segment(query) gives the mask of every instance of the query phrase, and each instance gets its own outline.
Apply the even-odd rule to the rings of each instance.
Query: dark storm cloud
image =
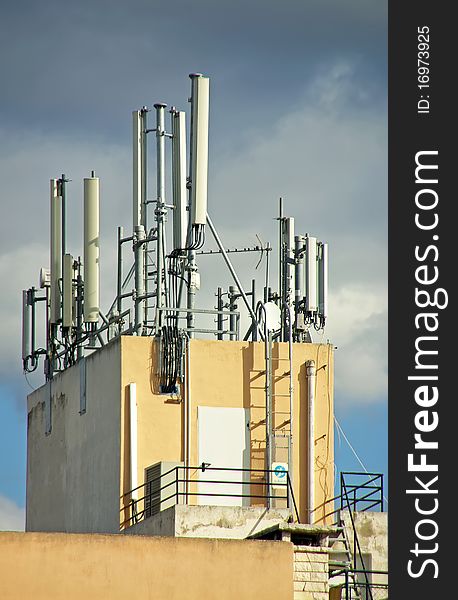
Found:
[[[298,92],[307,78],[316,75],[316,70],[337,56],[359,60],[361,77],[369,79],[377,89],[384,85],[386,3],[365,0],[333,1],[220,1],[187,0],[162,2],[135,0],[130,2],[96,1],[66,2],[50,0],[39,2],[15,2],[3,8],[0,29],[2,85],[0,127],[11,128],[73,130],[119,138],[129,133],[124,114],[141,104],[163,99],[160,90],[167,89],[169,99],[186,98],[189,88],[186,74],[197,69],[212,75],[215,118],[213,123],[216,133],[239,126],[250,127],[262,123],[274,105],[284,106],[288,97]]]
[[[0,54],[2,81],[0,100],[0,173],[2,206],[7,208],[0,237],[0,276],[10,284],[2,299],[3,338],[0,344],[0,375],[14,379],[19,372],[20,289],[36,284],[38,269],[48,263],[48,210],[49,178],[66,172],[73,180],[69,188],[69,244],[74,255],[81,251],[81,180],[93,167],[102,180],[102,307],[112,300],[116,225],[130,226],[130,171],[131,109],[160,100],[185,108],[189,90],[188,72],[199,70],[211,75],[210,211],[227,245],[255,243],[255,232],[274,242],[276,238],[275,214],[279,194],[286,197],[286,213],[296,215],[297,232],[311,231],[332,244],[331,284],[336,316],[329,333],[338,344],[343,338],[350,348],[355,328],[341,327],[355,311],[364,312],[366,345],[375,357],[373,341],[380,338],[377,318],[386,312],[386,2],[363,0],[207,1],[96,1],[64,2],[50,1],[13,3],[3,8],[0,23]],[[248,281],[248,268],[240,266],[240,276]],[[204,285],[216,283],[215,276],[203,277]],[[211,289],[207,298],[202,290],[201,301],[213,301]],[[380,397],[381,383],[369,393]],[[361,345],[360,339],[354,346],[353,357]],[[371,361],[371,372],[380,368]]]

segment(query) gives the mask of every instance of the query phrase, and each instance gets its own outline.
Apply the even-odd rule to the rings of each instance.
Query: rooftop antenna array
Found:
[[[312,329],[323,330],[328,314],[328,245],[308,234],[295,234],[295,218],[283,215],[283,200],[280,198],[278,258],[279,271],[278,290],[273,290],[269,278],[271,243],[231,249],[225,247],[208,213],[208,160],[210,79],[202,74],[194,73],[190,75],[191,82],[189,140],[187,136],[187,116],[185,111],[157,102],[152,109],[145,106],[132,112],[132,233],[125,237],[123,227],[118,227],[117,289],[115,299],[105,314],[100,307],[100,255],[99,240],[100,182],[93,170],[83,183],[84,234],[82,258],[67,251],[66,224],[67,179],[65,175],[50,181],[50,212],[51,218],[50,269],[41,269],[40,292],[33,287],[23,292],[23,367],[25,372],[35,371],[43,354],[45,376],[47,381],[119,335],[153,336],[159,340],[161,349],[159,370],[162,392],[173,394],[182,371],[182,358],[186,340],[197,335],[212,336],[217,339],[265,341],[267,334],[271,341],[310,342]],[[217,304],[214,309],[197,308],[196,298],[201,285],[197,260],[204,256],[221,255],[233,280],[225,290],[219,286],[216,293]],[[230,254],[260,252],[260,261],[265,258],[265,283],[263,292],[258,299],[254,278],[246,292],[231,261]],[[37,308],[40,302],[44,308],[46,348],[37,347]],[[151,166],[150,154],[155,158],[156,186],[154,199],[147,189],[148,171]],[[133,256],[129,270],[124,272],[125,244],[131,244]],[[242,305],[251,324],[243,337],[240,331]],[[216,244],[216,249],[205,248],[208,229]],[[212,328],[200,326],[197,320],[212,319],[217,324]],[[171,191],[166,190],[168,164],[171,168]],[[154,126],[149,128],[150,113],[154,113]],[[155,150],[150,142],[152,132],[155,138]]]

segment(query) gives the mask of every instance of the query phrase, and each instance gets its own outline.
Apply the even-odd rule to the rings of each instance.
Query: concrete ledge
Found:
[[[308,550],[312,547],[323,546],[327,546],[329,535],[334,535],[339,531],[334,527],[282,522],[280,522],[250,535],[250,539],[280,539],[284,541],[291,541],[297,546],[305,546]]]
[[[268,509],[261,507],[218,506],[205,506],[175,505],[124,530],[120,533],[127,535],[137,535],[227,539],[235,539],[256,538],[258,532],[273,528],[293,517],[289,509]]]

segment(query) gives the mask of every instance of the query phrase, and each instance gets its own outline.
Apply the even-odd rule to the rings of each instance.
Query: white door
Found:
[[[199,473],[198,495],[198,504],[205,505],[215,505],[240,506],[249,504],[249,498],[242,498],[242,494],[249,494],[250,487],[249,483],[243,484],[244,481],[250,482],[249,474],[235,469],[250,468],[250,445],[249,410],[241,408],[202,407],[198,406],[198,445],[199,465],[203,463],[210,464],[210,469]],[[215,472],[211,467],[230,469]],[[217,483],[208,483],[201,480],[211,480]],[[208,494],[223,494],[219,496],[212,496]]]

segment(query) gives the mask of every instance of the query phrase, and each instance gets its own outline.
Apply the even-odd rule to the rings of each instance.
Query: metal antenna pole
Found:
[[[217,310],[219,311],[217,315],[217,327],[218,331],[217,338],[219,340],[223,340],[223,334],[221,333],[223,329],[223,316],[221,312],[223,309],[222,287],[218,287],[217,290]]]
[[[258,322],[257,321],[255,313],[253,311],[249,301],[238,277],[235,270],[223,245],[207,211],[207,223],[218,246],[229,270],[234,280],[246,307],[251,317],[255,323],[261,338],[261,340],[264,340],[264,334]]]
[[[155,322],[157,334],[161,325],[162,313],[160,309],[164,307],[164,294],[163,290],[164,286],[163,275],[165,262],[163,238],[164,234],[164,218],[166,213],[165,202],[165,109],[167,105],[163,103],[158,103],[154,105],[156,112],[156,131],[157,153],[157,200],[155,213],[157,225],[157,249],[156,264],[157,268],[156,281],[156,318]]]
[[[236,340],[236,332],[235,334],[236,326],[236,318],[234,314],[232,314],[237,308],[236,299],[237,295],[235,286],[230,285],[228,289],[229,307],[231,313],[229,317],[229,328],[231,332],[229,336],[229,340]]]
[[[252,309],[255,314],[256,308],[256,280],[252,279],[251,297],[252,303]],[[252,341],[257,341],[258,338],[257,333],[258,333],[255,320],[254,321],[252,317],[252,324],[251,329],[252,337]]]
[[[148,318],[148,302],[147,298],[148,292],[148,236],[147,203],[147,120],[148,108],[143,106],[140,113],[140,120],[141,134],[140,138],[141,148],[141,203],[142,207],[141,214],[141,224],[143,225],[146,238],[145,242],[142,246],[142,250],[144,255],[143,260],[143,287],[145,296],[145,300],[143,304],[143,320],[146,325]]]
[[[84,354],[82,345],[83,311],[83,279],[81,273],[81,259],[82,258],[78,257],[77,270],[77,283],[76,288],[77,292],[76,311],[76,334],[77,356],[78,361],[83,358]]]
[[[190,309],[187,315],[187,326],[188,330],[194,329],[195,323],[195,318],[192,310],[195,306],[195,299],[197,288],[197,279],[198,277],[196,259],[196,254],[195,250],[189,250],[188,255],[188,266],[187,264],[188,278],[187,303],[187,309]],[[189,337],[193,338],[195,334],[191,331],[188,331]]]
[[[282,305],[283,275],[283,213],[283,200],[280,196],[279,201],[279,218],[278,216],[279,224],[279,231],[278,254],[279,267],[278,278],[278,291],[280,298],[280,306]]]
[[[122,255],[122,248],[123,228],[122,226],[118,226],[118,245],[117,268],[117,292],[116,309],[118,313],[118,317],[121,313],[122,309],[122,297],[121,299],[122,291],[122,271],[123,269],[122,264],[123,260]]]
[[[269,288],[270,268],[270,251],[271,245],[270,247],[270,242],[266,242],[266,261],[265,282],[265,288],[267,289]],[[269,299],[265,299],[266,302]]]
[[[66,184],[67,180],[65,174],[62,174],[61,178],[60,183],[61,190],[60,191],[62,208],[61,207],[62,229],[61,239],[62,247],[62,265],[63,263],[63,258],[66,252]]]
[[[134,312],[134,327],[136,332],[140,337],[143,333],[144,321],[144,304],[146,303],[144,283],[145,263],[145,231],[143,225],[139,225],[134,227],[134,239],[133,244],[134,250],[135,272],[135,289]]]

